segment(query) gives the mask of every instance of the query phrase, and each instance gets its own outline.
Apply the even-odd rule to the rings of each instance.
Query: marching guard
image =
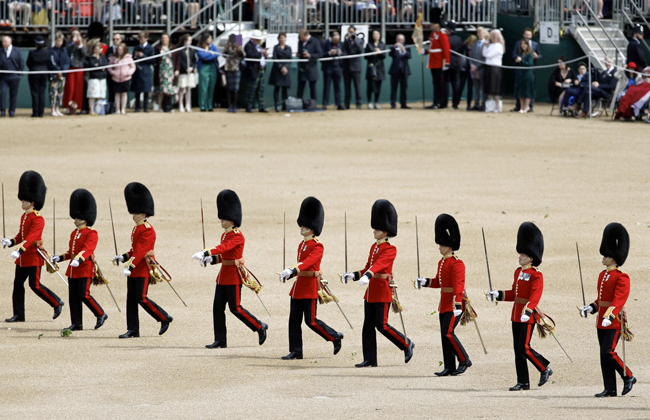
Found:
[[[600,252],[603,257],[602,262],[607,268],[600,273],[598,281],[598,298],[589,305],[580,308],[584,318],[590,313],[598,314],[596,322],[600,352],[600,360],[604,386],[604,391],[595,395],[595,397],[606,397],[617,396],[616,371],[622,377],[624,384],[622,395],[629,393],[637,381],[629,368],[616,352],[616,346],[622,334],[626,335],[631,334],[627,328],[627,319],[624,308],[630,292],[630,280],[628,275],[620,270],[628,255],[629,249],[629,236],[624,226],[618,223],[610,223],[604,230],[600,248]]]
[[[529,222],[525,222],[520,225],[517,236],[517,243],[516,250],[519,254],[519,261],[520,267],[515,270],[512,290],[495,291],[491,290],[487,292],[488,299],[492,301],[514,301],[511,318],[516,369],[517,373],[517,384],[508,390],[513,391],[530,390],[530,384],[527,360],[531,362],[541,374],[538,386],[542,387],[553,373],[549,366],[549,361],[529,346],[537,319],[541,316],[536,308],[543,294],[543,276],[537,267],[541,264],[544,247],[543,235],[537,226]]]
[[[107,318],[106,313],[90,293],[90,288],[94,274],[94,254],[98,241],[97,231],[92,228],[96,220],[97,212],[95,197],[86,189],[76,189],[70,197],[70,207],[69,211],[70,217],[74,219],[75,228],[70,235],[69,248],[67,252],[61,255],[54,255],[50,257],[53,264],[63,261],[71,260],[66,273],[69,284],[69,296],[71,324],[68,328],[72,331],[83,330],[83,308],[82,303],[88,307],[97,319],[95,329],[101,328]]]
[[[387,323],[393,297],[391,288],[394,284],[392,270],[397,251],[395,246],[389,243],[389,238],[397,236],[397,224],[398,218],[394,206],[387,200],[379,199],[373,205],[371,215],[371,224],[376,241],[371,247],[367,263],[363,270],[342,274],[341,278],[346,285],[350,281],[359,281],[361,285],[368,285],[364,298],[364,322],[362,332],[363,355],[364,360],[355,367],[377,367],[377,352],[376,329],[405,353],[405,363],[409,362],[413,356],[414,343]]]
[[[132,182],[125,187],[124,193],[128,211],[132,216],[135,223],[131,236],[132,247],[127,253],[113,257],[114,264],[125,263],[123,273],[127,278],[127,331],[118,338],[131,338],[140,336],[138,305],[142,306],[144,310],[161,324],[159,335],[163,335],[168,329],[173,318],[158,305],[148,298],[148,287],[150,283],[150,261],[153,261],[156,236],[153,226],[148,222],[148,218],[154,216],[154,201],[150,192],[147,187],[140,183]]]
[[[11,322],[25,322],[25,295],[24,282],[29,277],[29,287],[42,299],[54,309],[53,319],[57,318],[61,313],[64,302],[53,292],[41,283],[41,270],[45,260],[39,251],[42,247],[42,234],[45,224],[44,218],[39,212],[44,205],[47,189],[40,174],[33,171],[26,171],[20,177],[18,191],[18,198],[21,202],[24,213],[21,217],[20,229],[17,235],[11,239],[5,238],[1,240],[3,247],[12,247],[17,245],[18,249],[11,252],[11,257],[15,259],[16,267],[12,299],[13,303],[13,316],[5,321]]]
[[[289,268],[284,269],[280,274],[280,280],[284,282],[290,278],[297,277],[290,291],[291,301],[289,323],[289,354],[281,358],[285,360],[298,359],[303,359],[302,334],[301,326],[303,315],[306,324],[317,334],[327,341],[332,342],[334,356],[340,351],[344,335],[334,330],[316,317],[318,296],[318,292],[321,287],[321,275],[320,266],[324,250],[324,246],[316,239],[321,234],[324,222],[324,210],[320,201],[313,197],[307,197],[302,202],[297,223],[304,240],[299,244],[297,254],[297,264]]]
[[[440,372],[434,372],[438,376],[456,376],[465,372],[472,364],[463,346],[455,333],[455,329],[460,321],[464,309],[465,273],[465,264],[454,254],[460,247],[461,237],[458,225],[452,215],[442,214],[437,217],[435,224],[435,241],[439,246],[439,250],[442,257],[438,264],[437,276],[433,278],[420,278],[416,279],[418,289],[422,287],[441,288],[441,297],[438,310],[439,315],[444,364],[444,369]],[[456,359],[458,359],[458,368],[456,368]]]
[[[218,210],[218,217],[224,232],[221,238],[221,242],[218,246],[195,253],[192,258],[197,259],[202,266],[221,263],[222,267],[216,279],[216,288],[213,309],[214,343],[206,345],[206,348],[227,348],[227,334],[225,308],[227,303],[231,312],[251,330],[258,333],[259,346],[266,342],[268,325],[262,322],[241,306],[242,273],[240,273],[240,268],[244,263],[243,255],[245,240],[243,233],[239,229],[242,222],[242,211],[240,199],[233,190],[223,190],[218,194],[216,202]]]

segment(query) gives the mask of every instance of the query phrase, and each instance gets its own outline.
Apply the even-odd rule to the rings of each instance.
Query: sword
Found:
[[[5,223],[5,212],[4,193],[4,183],[2,183],[2,226],[3,230],[2,232],[3,238],[6,238]],[[2,247],[5,248],[5,246]]]
[[[627,329],[626,324],[625,322],[621,322],[621,329],[625,334],[622,341],[623,362],[624,366],[624,376],[627,376],[626,353],[625,342],[626,340],[625,336],[627,336]],[[624,307],[621,311],[621,313],[625,314],[625,310]],[[621,320],[623,320],[623,318],[621,315]]]
[[[404,320],[403,319],[402,310],[399,310],[399,314],[404,334],[405,340],[408,346],[409,344],[410,346],[410,340],[407,336],[405,328]],[[398,297],[397,290],[397,288],[394,284],[392,288],[395,294],[395,298],[401,309],[401,304]]]
[[[491,291],[493,290],[492,286],[491,277],[490,273],[488,256],[487,251],[484,229],[482,227],[482,232],[486,262],[487,270],[489,285],[489,290]],[[498,301],[494,301],[496,306],[497,304],[498,306]],[[486,294],[486,299],[490,300],[487,296]]]
[[[46,265],[50,267],[53,272],[55,272],[66,285],[67,286],[69,286],[68,282],[67,282],[57,269],[53,266],[49,259],[41,250],[37,248],[37,251],[45,261]]]
[[[349,325],[352,330],[353,328],[353,327],[343,310],[340,305],[337,299],[334,299],[334,301],[342,314]],[[327,283],[321,285],[326,289],[326,290],[329,294],[333,296],[333,295]]]
[[[284,212],[283,221],[283,260],[282,269],[283,271],[286,267],[286,212]]]
[[[584,289],[583,278],[582,274],[580,257],[578,244],[576,241],[576,248],[578,261],[580,277],[582,294],[583,302],[583,306],[586,306],[586,301]],[[580,311],[582,316],[585,318],[587,317],[587,314]]]
[[[112,209],[110,199],[109,200],[109,208],[111,220],[113,238],[114,242],[115,255],[118,255],[118,251],[117,248],[115,231],[114,226],[114,222],[112,213]],[[119,266],[119,261],[113,258],[112,262],[114,265]]]
[[[419,236],[418,229],[417,214],[415,217],[416,240],[416,246],[417,268],[417,277],[420,278],[420,262],[419,241]],[[422,287],[412,279],[415,288],[419,289]]]
[[[347,234],[347,212],[345,212],[344,215],[344,239],[345,259],[345,273],[348,273],[348,255]],[[342,276],[341,278],[341,282],[343,282]]]
[[[171,288],[177,296],[186,307],[188,306],[184,300],[181,297],[171,283],[170,280],[166,280],[167,283]]]
[[[202,202],[202,197],[201,200],[201,216],[202,230],[203,248],[204,249],[206,249],[205,230],[204,225],[204,214]]]
[[[573,361],[566,351],[564,347],[562,345],[558,339],[555,335],[554,330],[551,334],[557,343],[572,363],[573,363]]]
[[[53,254],[56,255],[56,228],[55,225],[56,227],[55,219],[56,221],[55,210],[55,199],[53,196]]]
[[[487,355],[488,353],[481,335],[476,319],[474,319],[473,322],[475,326],[481,343],[485,354]]]
[[[95,266],[97,269],[99,276],[105,281],[104,285],[105,284],[119,312],[121,312],[121,310],[113,294],[113,293],[108,284],[108,282],[104,277],[102,272],[98,264],[95,261]]]

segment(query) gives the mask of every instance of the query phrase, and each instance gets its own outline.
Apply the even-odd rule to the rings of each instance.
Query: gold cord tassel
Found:
[[[97,263],[94,263],[94,275],[91,281],[93,285],[97,286],[100,285],[107,284],[109,283],[107,279],[104,276],[102,272]]]
[[[471,322],[473,322],[478,316],[471,304],[471,300],[467,296],[466,292],[463,292],[463,296],[464,308],[463,312],[461,315],[460,322],[461,326],[464,326]]]
[[[392,301],[391,306],[394,313],[396,313],[403,312],[403,308],[397,299],[396,299],[394,293],[392,296]]]
[[[545,315],[537,317],[537,328],[540,338],[544,339],[550,335],[554,335],[555,331],[555,321],[549,316]]]
[[[627,318],[627,314],[625,310],[624,310],[619,313],[618,318],[618,319],[622,326],[621,331],[621,333],[623,340],[629,342],[633,340],[634,336],[632,332],[629,328],[629,323]]]
[[[250,274],[244,265],[239,265],[238,268],[240,275],[241,280],[243,285],[254,291],[255,293],[259,294],[263,286],[259,282],[259,281],[252,276]]]

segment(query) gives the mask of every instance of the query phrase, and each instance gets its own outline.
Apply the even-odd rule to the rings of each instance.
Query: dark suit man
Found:
[[[534,59],[533,65],[537,65],[536,64],[542,57],[538,42],[532,41],[533,32],[531,28],[526,28],[523,33],[523,37],[529,44],[533,53]],[[514,62],[520,54],[519,49],[519,42],[516,42],[512,54],[512,58]],[[516,106],[510,112],[519,112],[520,108],[520,102],[518,97],[516,100]],[[529,108],[529,112],[533,112],[533,108],[534,98],[531,98]],[[515,72],[515,85],[516,83],[520,72]]]
[[[45,99],[45,95],[49,78],[48,74],[29,74],[28,77],[32,103],[32,117],[37,117],[42,118],[44,115]],[[44,37],[38,36],[35,39],[36,48],[29,53],[26,63],[29,70],[34,72],[50,70],[54,68],[51,59],[49,50],[45,45]]]
[[[4,117],[6,113],[5,101],[7,88],[9,91],[9,116],[14,117],[15,113],[17,96],[19,85],[22,75],[20,74],[10,74],[4,73],[0,75],[0,117]],[[21,51],[16,47],[12,46],[12,38],[5,35],[2,39],[2,48],[0,51],[0,69],[12,71],[24,71],[24,62]]]
[[[268,57],[267,49],[262,46],[263,36],[261,31],[255,30],[250,40],[244,47],[244,51],[246,58],[253,59],[260,61],[247,61],[247,65],[244,69],[244,74],[249,78],[250,82],[247,98],[246,112],[251,113],[256,101],[257,102],[259,112],[264,113],[268,112],[265,107],[264,98],[265,78],[266,60]]]
[[[312,37],[306,29],[301,29],[299,33],[299,39],[300,39],[297,56],[300,59],[308,59],[308,62],[299,62],[298,67],[298,88],[297,97],[302,99],[306,83],[309,83],[311,101],[316,102],[317,98],[316,85],[318,78],[318,59],[323,56],[321,44],[316,38]]]
[[[352,85],[354,85],[356,103],[357,109],[361,109],[361,97],[360,84],[362,68],[362,61],[360,56],[355,58],[346,58],[343,63],[343,69],[345,96],[345,108],[349,110],[352,94]],[[356,55],[363,53],[363,40],[356,33],[356,27],[350,26],[343,45],[344,55]]]
[[[447,32],[450,46],[450,50],[463,55],[461,56],[451,53],[450,58],[450,66],[445,75],[447,86],[451,85],[452,99],[452,105],[454,109],[458,109],[462,94],[460,82],[461,73],[466,71],[467,62],[464,56],[465,46],[461,37],[455,33],[457,25],[454,21],[449,21],[447,24]],[[446,91],[449,91],[448,86]]]
[[[630,41],[627,48],[627,58],[626,62],[635,62],[638,71],[642,71],[647,66],[647,62],[641,44],[640,40],[642,40],[644,36],[643,26],[637,24],[634,28],[633,37]]]
[[[601,99],[609,99],[615,90],[618,80],[615,76],[617,70],[611,58],[606,58],[605,63],[606,69],[596,74],[595,80],[592,80],[591,95],[592,100]],[[589,100],[589,89],[587,88],[582,90],[577,102],[581,107],[583,111],[579,117],[586,119],[591,111],[591,103]]]
[[[477,33],[478,41],[471,46],[470,53],[470,70],[474,75],[473,83],[474,105],[470,110],[477,111],[485,111],[484,79],[485,77],[485,66],[484,68],[485,59],[482,54],[482,50],[488,35],[487,31],[482,27],[477,27]]]
[[[392,57],[392,63],[388,73],[391,75],[391,107],[393,110],[396,106],[397,93],[398,85],[400,90],[400,104],[402,109],[411,109],[407,104],[408,77],[411,73],[409,63],[411,56],[411,47],[405,47],[405,38],[403,34],[398,34],[396,38],[396,42],[390,49],[389,55]]]
[[[323,109],[325,109],[329,103],[330,87],[333,83],[334,90],[335,102],[338,110],[346,109],[342,106],[341,97],[341,82],[343,73],[342,60],[338,59],[343,55],[343,44],[340,40],[340,34],[335,31],[330,38],[323,43],[323,53],[324,57],[331,57],[334,59],[321,62],[324,78],[323,101]]]

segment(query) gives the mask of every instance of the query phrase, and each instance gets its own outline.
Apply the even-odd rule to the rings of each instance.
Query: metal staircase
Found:
[[[570,25],[571,32],[584,52],[592,57],[592,65],[598,68],[604,69],[604,62],[607,57],[611,58],[617,66],[624,65],[625,61],[625,52],[627,48],[628,42],[620,28],[614,22],[600,19],[598,25]]]

